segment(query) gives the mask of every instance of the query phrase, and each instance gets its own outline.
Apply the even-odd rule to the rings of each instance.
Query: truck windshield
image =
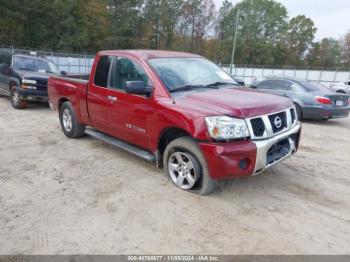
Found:
[[[203,58],[155,58],[149,60],[149,63],[157,73],[164,84],[170,92],[180,91],[184,91],[196,88],[206,88],[216,86],[235,85],[239,86],[239,84],[228,74],[215,64]]]
[[[32,57],[19,56],[15,56],[14,59],[14,69],[19,70],[23,70],[40,72],[45,73],[59,74],[59,70],[56,65],[52,62],[48,60],[40,58]]]

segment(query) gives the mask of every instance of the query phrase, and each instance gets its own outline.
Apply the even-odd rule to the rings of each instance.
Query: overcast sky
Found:
[[[315,24],[318,29],[316,36],[316,40],[319,40],[325,37],[331,37],[338,38],[342,36],[350,30],[350,0],[279,0],[278,2],[282,3],[287,9],[290,18],[299,15],[305,15],[313,20]],[[216,2],[218,9],[223,1],[223,0],[213,0]],[[238,0],[230,0],[234,4],[240,1]]]

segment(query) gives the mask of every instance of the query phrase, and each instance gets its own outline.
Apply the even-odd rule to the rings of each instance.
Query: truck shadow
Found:
[[[24,110],[51,110],[48,104],[47,103],[39,102],[30,102],[30,104],[29,102]]]
[[[344,127],[348,126],[349,118],[343,118],[341,119],[320,120],[313,120],[309,119],[305,120],[302,121],[302,124],[308,124],[320,126],[333,126]]]
[[[50,110],[49,104],[44,102],[28,102],[26,106],[23,110],[37,110],[35,111],[44,110]],[[7,103],[8,106],[12,107],[11,102],[9,97],[4,96],[0,96],[0,101],[1,101],[5,104]]]

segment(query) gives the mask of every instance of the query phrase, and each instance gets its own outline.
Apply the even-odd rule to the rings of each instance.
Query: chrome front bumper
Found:
[[[295,134],[296,134],[300,131],[301,127],[301,123],[297,123],[295,126],[288,131],[265,140],[262,140],[252,141],[256,144],[257,150],[256,162],[254,171],[253,175],[257,175],[262,173],[272,166],[278,163],[291,156],[296,150],[295,141],[290,137]],[[277,143],[284,140],[289,139],[290,148],[289,152],[281,158],[270,164],[267,163],[267,155],[270,149]]]

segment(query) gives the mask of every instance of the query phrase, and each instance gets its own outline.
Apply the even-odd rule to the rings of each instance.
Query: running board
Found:
[[[85,134],[114,146],[118,148],[128,152],[147,161],[151,162],[155,162],[157,160],[156,159],[155,155],[147,151],[135,146],[105,134],[98,131],[94,129],[88,128],[85,129]]]

